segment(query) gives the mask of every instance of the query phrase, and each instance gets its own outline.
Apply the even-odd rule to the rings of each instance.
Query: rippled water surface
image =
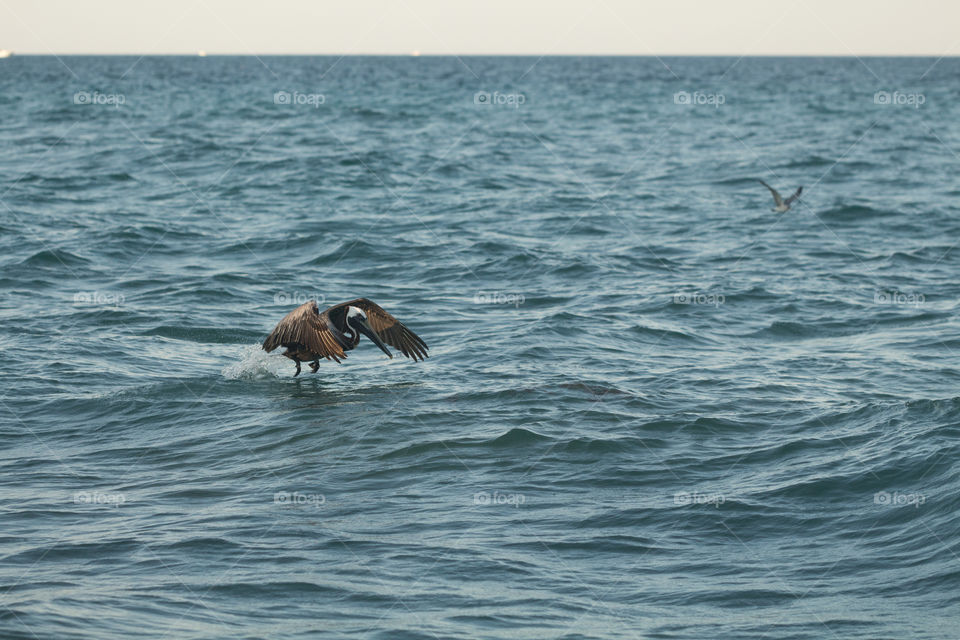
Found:
[[[958,323],[960,61],[952,59],[246,58],[14,57],[0,62],[0,484],[0,636],[7,638],[905,638],[956,638],[960,628],[960,327]],[[346,360],[294,378],[292,362],[258,349],[265,335],[288,310],[312,297],[330,305],[361,295],[381,303],[427,341],[431,357],[423,363],[387,358],[367,341]],[[771,197],[755,177],[805,197],[786,214],[773,213]]]

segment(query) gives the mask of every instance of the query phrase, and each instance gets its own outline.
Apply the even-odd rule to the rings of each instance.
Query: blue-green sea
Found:
[[[261,638],[486,639],[957,639],[960,628],[960,62],[954,58],[183,57],[12,56],[0,67],[0,638],[46,640]],[[366,339],[347,360],[293,377],[294,363],[259,346],[286,312],[312,299],[322,308],[361,296],[373,299],[427,341],[429,360],[389,359]],[[801,199],[783,213],[758,179]]]

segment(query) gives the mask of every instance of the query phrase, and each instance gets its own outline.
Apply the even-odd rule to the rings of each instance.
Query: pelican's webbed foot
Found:
[[[301,372],[301,364],[299,360],[295,360],[296,366],[296,371],[293,377],[297,377]]]
[[[316,373],[318,371],[320,364],[319,365],[319,360],[315,360],[310,364],[312,372],[312,373]]]

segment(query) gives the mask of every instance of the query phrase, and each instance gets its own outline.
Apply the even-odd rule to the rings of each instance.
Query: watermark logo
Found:
[[[711,93],[696,91],[692,92],[684,91],[679,91],[674,94],[673,98],[674,104],[680,105],[707,106],[712,106],[717,109],[726,102],[725,94],[719,93]]]
[[[76,292],[73,297],[73,303],[79,306],[83,305],[90,306],[120,306],[125,300],[125,295],[112,292],[90,291],[84,292]]]
[[[281,505],[308,506],[318,507],[323,505],[326,501],[325,495],[316,493],[302,493],[298,491],[289,492],[285,491],[275,492],[273,499],[274,504]]]
[[[690,492],[681,491],[674,494],[673,499],[674,504],[678,506],[699,505],[712,505],[716,508],[725,503],[726,499],[724,495],[719,493],[711,494],[700,493],[696,491]]]
[[[94,491],[81,491],[74,494],[73,499],[74,504],[84,504],[103,505],[117,507],[126,502],[126,498],[124,494],[120,493],[109,493]]]
[[[96,105],[111,106],[118,108],[126,102],[125,94],[118,94],[102,93],[98,91],[81,91],[76,92],[73,96],[73,104],[78,105]]]
[[[689,293],[683,292],[673,293],[672,300],[673,304],[684,305],[707,305],[717,307],[725,303],[725,296],[720,294],[693,292]]]
[[[874,303],[877,304],[918,307],[925,302],[925,296],[921,293],[916,292],[908,293],[893,290],[887,291],[883,291],[877,290],[874,295]]]
[[[506,93],[497,91],[491,92],[483,91],[479,91],[474,94],[474,104],[484,106],[488,105],[499,106],[505,106],[517,109],[527,101],[525,94],[518,92],[508,92]]]
[[[474,304],[508,304],[517,307],[525,303],[525,295],[518,293],[512,293],[496,291],[491,292],[483,291],[478,291],[473,298]]]
[[[925,94],[921,93],[905,93],[897,90],[890,92],[881,90],[874,93],[874,104],[888,106],[888,105],[897,106],[911,106],[916,109],[919,109],[921,105],[925,104],[926,100]]]
[[[318,109],[320,105],[325,104],[326,99],[324,94],[316,93],[304,93],[297,91],[292,91],[278,90],[273,95],[273,101],[275,105],[311,106]]]
[[[516,493],[502,493],[498,491],[491,492],[478,492],[473,495],[474,504],[480,506],[488,506],[493,505],[498,506],[507,505],[517,508],[526,502],[525,494]]]
[[[316,301],[318,305],[323,305],[325,301],[325,296],[321,293],[313,293],[301,291],[291,291],[289,292],[281,291],[274,294],[274,303],[278,305],[296,305],[298,306],[310,301]]]
[[[891,492],[883,491],[879,491],[873,495],[873,501],[875,505],[884,506],[913,506],[917,508],[926,501],[926,496],[918,493],[902,493],[898,491]]]

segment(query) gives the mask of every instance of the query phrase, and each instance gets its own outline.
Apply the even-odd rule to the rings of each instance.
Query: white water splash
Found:
[[[276,354],[268,354],[258,345],[250,345],[242,348],[239,360],[223,368],[222,374],[225,378],[243,380],[272,379],[282,377],[281,371],[284,365],[290,366],[290,361]]]

